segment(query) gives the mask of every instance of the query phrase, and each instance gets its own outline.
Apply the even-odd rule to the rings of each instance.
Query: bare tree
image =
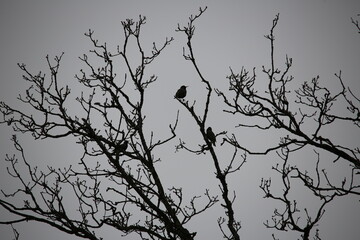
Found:
[[[359,102],[359,100],[344,84],[341,75],[341,71],[335,75],[342,87],[339,92],[333,93],[325,87],[321,86],[318,75],[309,82],[304,82],[300,89],[296,90],[296,99],[293,104],[300,105],[298,112],[293,109],[289,102],[289,96],[292,91],[287,88],[289,83],[293,80],[293,76],[287,74],[292,66],[292,58],[286,56],[285,63],[285,68],[282,72],[275,64],[274,54],[275,48],[274,44],[275,40],[274,31],[279,19],[279,14],[274,19],[270,34],[265,36],[270,42],[271,51],[270,56],[271,66],[267,68],[263,66],[262,71],[268,79],[267,88],[264,94],[260,93],[253,87],[256,80],[255,67],[251,72],[242,67],[240,74],[231,70],[229,77],[230,90],[235,94],[231,99],[218,89],[217,92],[222,97],[229,108],[226,112],[233,114],[240,114],[260,118],[266,120],[267,124],[262,126],[258,125],[247,125],[239,124],[239,126],[248,127],[254,127],[263,130],[268,130],[272,128],[285,130],[289,133],[280,144],[264,150],[256,151],[251,150],[238,144],[234,135],[226,138],[227,142],[252,154],[265,154],[271,151],[276,150],[285,146],[296,146],[298,149],[308,145],[333,153],[338,159],[341,158],[349,162],[357,168],[360,168],[359,152],[358,148],[352,149],[335,143],[335,141],[324,136],[325,128],[336,121],[342,121],[356,124],[359,128],[360,114],[360,110],[354,101]],[[332,113],[332,106],[342,97],[348,104],[349,116],[340,116]],[[316,125],[315,130],[310,133],[306,132],[305,121],[311,121],[312,119]],[[241,104],[241,100],[246,100],[245,104]],[[305,112],[305,109],[311,111],[311,113]]]
[[[214,205],[218,198],[205,191],[206,200],[198,204],[200,196],[194,196],[188,204],[184,203],[182,188],[176,187],[165,189],[157,171],[156,165],[159,159],[154,156],[154,150],[166,144],[176,136],[177,116],[174,124],[169,126],[169,138],[155,140],[152,133],[146,136],[144,127],[145,117],[143,110],[146,99],[146,90],[156,79],[156,75],[148,75],[146,69],[174,39],[168,37],[160,47],[154,43],[149,55],[145,53],[140,40],[140,31],[147,19],[141,15],[136,23],[130,19],[122,22],[125,39],[122,46],[118,46],[116,52],[110,52],[106,44],[101,44],[94,38],[94,32],[89,30],[85,35],[89,38],[95,48],[90,53],[103,62],[99,67],[91,63],[90,57],[84,54],[80,59],[89,70],[82,70],[76,77],[90,93],[87,97],[84,92],[76,100],[83,111],[81,116],[71,116],[65,107],[70,95],[70,86],[61,87],[58,74],[62,56],[56,57],[53,64],[47,56],[47,62],[51,74],[48,80],[43,73],[34,74],[23,64],[18,65],[24,73],[24,79],[31,83],[31,87],[18,99],[43,115],[42,120],[1,102],[0,108],[4,118],[2,122],[12,126],[16,132],[29,133],[36,139],[75,137],[84,150],[80,163],[83,167],[83,171],[70,167],[64,170],[56,170],[50,167],[48,172],[40,172],[29,164],[22,147],[15,135],[12,140],[21,157],[8,156],[6,160],[12,165],[8,173],[22,184],[22,188],[12,193],[3,193],[4,198],[0,199],[0,205],[19,218],[15,220],[1,222],[6,225],[26,221],[35,221],[42,222],[59,229],[64,232],[88,239],[100,239],[95,230],[106,225],[118,230],[125,235],[134,232],[138,234],[144,239],[193,239],[196,233],[188,230],[185,226],[192,218]],[[77,199],[79,216],[73,217],[63,203],[62,189],[69,185]],[[131,41],[135,43],[141,57],[139,66],[134,67],[130,64],[131,60],[127,52],[128,46]],[[127,72],[123,79],[115,75],[116,65],[112,63],[118,58],[122,59]],[[20,162],[26,165],[29,181],[18,171]],[[12,204],[11,198],[24,199],[23,206]],[[134,94],[124,90],[130,87],[135,88]],[[90,159],[100,159],[94,167]],[[140,212],[138,219],[133,212]],[[112,199],[105,193],[112,193]]]
[[[289,159],[291,152],[286,146],[277,152],[279,157],[283,162],[282,164],[278,164],[273,168],[281,177],[281,181],[283,185],[283,191],[280,196],[274,195],[271,190],[271,179],[262,179],[261,182],[260,187],[265,194],[265,198],[273,199],[279,202],[283,205],[283,210],[275,209],[272,217],[271,218],[271,222],[267,220],[264,224],[268,228],[272,228],[281,231],[285,231],[290,230],[300,232],[302,239],[306,240],[310,239],[310,234],[324,215],[326,206],[337,197],[344,196],[360,188],[360,185],[354,185],[354,172],[352,173],[351,178],[350,185],[348,190],[344,190],[346,181],[345,179],[341,188],[330,187],[326,189],[321,188],[323,180],[320,175],[319,164],[320,158],[317,152],[317,160],[315,168],[315,177],[311,177],[307,171],[303,172],[300,168],[290,164]],[[317,210],[310,210],[305,207],[303,213],[298,206],[299,201],[290,197],[292,191],[299,191],[299,189],[292,186],[292,185],[296,180],[300,180],[304,185],[306,189],[311,191],[312,195],[316,197],[318,202],[314,202],[314,205],[318,205]],[[332,186],[324,169],[322,170],[326,180],[326,184]],[[316,229],[316,239],[320,239],[318,229]]]
[[[190,16],[188,24],[184,26],[178,25],[176,31],[186,35],[187,41],[182,55],[195,69],[199,81],[203,84],[206,97],[203,107],[186,99],[186,86],[175,97],[180,105],[187,111],[197,125],[203,141],[196,146],[189,146],[181,139],[175,150],[186,150],[196,155],[205,154],[211,158],[221,193],[221,197],[212,194],[205,188],[203,196],[194,196],[187,202],[183,195],[183,188],[174,186],[166,188],[158,172],[158,163],[163,156],[157,157],[155,152],[175,140],[179,116],[174,116],[174,123],[169,125],[167,138],[157,139],[146,123],[145,108],[147,90],[158,77],[147,72],[149,66],[174,39],[169,37],[159,46],[154,43],[151,50],[144,49],[140,36],[141,30],[146,21],[146,17],[140,16],[138,22],[128,19],[122,22],[124,42],[111,52],[106,43],[100,44],[90,29],[86,34],[93,46],[90,55],[84,54],[80,59],[85,66],[76,77],[85,89],[75,100],[82,111],[73,116],[67,109],[72,94],[70,86],[60,86],[59,73],[62,54],[53,60],[46,58],[50,74],[50,79],[41,72],[34,74],[23,64],[19,64],[24,80],[32,85],[18,99],[37,113],[36,115],[19,110],[3,102],[0,103],[0,110],[3,115],[2,123],[13,127],[14,131],[24,134],[29,133],[36,139],[76,138],[79,145],[84,151],[79,161],[81,169],[70,166],[64,169],[56,169],[49,166],[46,172],[31,165],[17,135],[13,136],[12,141],[20,157],[7,155],[5,160],[9,163],[8,174],[22,185],[18,190],[9,193],[2,190],[0,206],[16,216],[16,220],[5,220],[0,223],[10,225],[26,221],[35,221],[45,223],[66,233],[87,239],[102,239],[96,230],[107,226],[119,231],[124,235],[135,233],[142,239],[194,239],[196,235],[185,226],[195,217],[220,202],[225,215],[218,217],[217,223],[224,239],[240,239],[241,224],[237,218],[234,203],[238,189],[228,181],[230,175],[239,173],[249,155],[265,155],[274,151],[282,163],[272,167],[280,177],[282,185],[282,194],[273,193],[271,179],[263,178],[260,184],[266,198],[281,202],[283,210],[275,209],[270,221],[265,222],[266,227],[282,231],[294,230],[301,233],[303,239],[309,239],[312,233],[315,239],[320,239],[320,233],[315,228],[324,215],[325,207],[337,197],[349,195],[360,195],[357,175],[360,164],[358,147],[352,148],[337,143],[337,139],[326,136],[325,129],[336,122],[353,123],[358,129],[360,118],[359,98],[345,85],[340,72],[335,75],[342,88],[333,94],[328,88],[321,86],[318,75],[309,82],[304,82],[298,90],[292,92],[289,84],[294,78],[288,74],[293,63],[292,59],[286,56],[284,70],[280,70],[275,63],[275,29],[279,20],[279,14],[274,18],[269,35],[264,36],[270,41],[270,68],[263,66],[262,71],[267,79],[266,91],[256,89],[256,69],[249,71],[244,68],[238,74],[230,68],[229,83],[229,92],[214,89],[199,67],[193,48],[195,22],[203,15],[207,8],[200,8],[198,14]],[[240,124],[236,127],[249,127],[266,131],[281,130],[286,133],[275,145],[265,149],[253,150],[253,146],[243,146],[238,142],[235,134],[224,132],[214,133],[208,121],[214,92],[228,105],[224,113],[252,117],[254,124]],[[325,169],[320,169],[320,155],[319,150],[335,155],[333,162],[346,161],[351,167],[350,178],[345,178],[340,185],[334,183]],[[294,190],[293,181],[300,181],[304,186],[318,201],[318,208],[311,213],[307,208],[299,211],[297,199],[291,199],[289,193]],[[291,155],[309,146],[316,151],[316,163],[311,174],[290,162]],[[69,189],[76,200],[76,214],[65,205],[64,189]],[[233,149],[230,159],[220,159],[221,148],[214,148],[228,143]],[[338,115],[334,109],[335,102],[341,100],[347,104],[348,115]],[[134,43],[141,59],[135,59],[128,53],[130,43]],[[116,76],[119,59],[127,73],[122,77]],[[315,129],[306,129],[308,120],[316,123]],[[92,57],[101,62],[100,66],[93,63]],[[353,24],[358,28],[358,22],[352,18]],[[26,170],[26,176],[20,170],[23,166]],[[19,237],[18,231],[14,230],[15,238]],[[136,67],[134,59],[140,62]],[[258,124],[263,119],[264,125]],[[14,202],[20,199],[21,203]]]
[[[218,224],[225,239],[240,239],[239,232],[241,226],[240,222],[235,219],[235,216],[233,204],[236,198],[235,192],[231,195],[227,180],[228,175],[240,170],[241,166],[245,163],[246,158],[243,154],[243,160],[239,163],[235,160],[237,156],[237,150],[235,149],[232,157],[229,163],[226,167],[222,167],[217,154],[213,146],[216,141],[216,136],[212,131],[210,126],[207,126],[207,121],[209,109],[211,105],[211,97],[213,90],[209,81],[205,79],[199,68],[193,51],[192,42],[195,30],[194,22],[205,12],[207,8],[200,8],[198,14],[190,17],[188,25],[183,27],[178,26],[177,31],[185,33],[187,40],[187,50],[183,48],[183,57],[192,63],[201,82],[205,84],[205,88],[207,92],[203,115],[198,115],[195,110],[195,101],[193,104],[189,104],[189,102],[182,99],[177,99],[187,110],[195,121],[204,140],[205,144],[200,144],[198,150],[189,149],[180,139],[180,144],[178,145],[178,149],[185,149],[195,154],[209,152],[214,164],[216,175],[220,183],[219,185],[221,190],[223,202],[222,206],[224,209],[226,214],[226,218],[222,217],[218,218]],[[224,230],[223,225],[225,222],[230,233],[229,234]]]
[[[285,134],[276,145],[263,149],[254,150],[252,146],[243,146],[238,142],[235,134],[228,135],[223,138],[223,143],[228,143],[252,155],[264,155],[275,151],[283,163],[272,167],[276,172],[280,174],[283,186],[283,193],[279,195],[274,195],[271,190],[271,179],[262,179],[260,187],[265,193],[264,197],[278,201],[283,204],[283,211],[275,209],[271,222],[267,221],[263,224],[267,227],[283,231],[292,230],[302,233],[302,239],[310,239],[310,233],[321,219],[325,211],[325,206],[336,197],[352,194],[360,195],[360,184],[356,175],[360,167],[360,147],[351,148],[337,143],[338,139],[332,136],[327,136],[327,129],[332,127],[337,122],[344,124],[354,124],[358,129],[360,120],[359,98],[345,85],[340,72],[335,74],[336,79],[340,82],[341,88],[338,92],[333,93],[326,87],[321,85],[319,76],[314,77],[310,82],[304,82],[298,90],[293,91],[288,84],[295,78],[288,73],[293,64],[293,59],[286,56],[284,70],[280,70],[276,65],[274,56],[275,52],[275,37],[274,32],[279,20],[279,13],[273,21],[270,33],[264,37],[270,41],[270,67],[262,66],[262,71],[267,78],[267,82],[265,91],[255,88],[257,77],[255,68],[249,71],[242,67],[240,73],[236,73],[231,69],[228,77],[231,95],[220,90],[215,90],[228,107],[223,111],[235,115],[239,115],[251,117],[254,124],[238,124],[238,127],[254,128],[269,132],[278,130]],[[319,170],[320,155],[317,151],[328,152],[334,156],[334,160],[329,163],[334,163],[339,160],[346,161],[350,164],[350,174],[344,177],[340,185],[334,184],[324,168]],[[289,192],[299,190],[293,187],[291,183],[299,179],[304,185],[319,200],[319,208],[311,214],[305,207],[302,217],[298,206],[298,200],[289,198]],[[302,170],[294,164],[289,164],[290,153],[303,150],[308,146],[312,147],[317,155],[314,177],[311,176],[308,170]],[[334,106],[337,101],[343,101],[348,111],[347,115],[339,115]],[[314,239],[320,239],[319,231],[315,230]],[[359,24],[356,20],[351,19],[353,24],[358,28]],[[303,227],[298,221],[304,220]],[[316,126],[314,129],[307,126]]]

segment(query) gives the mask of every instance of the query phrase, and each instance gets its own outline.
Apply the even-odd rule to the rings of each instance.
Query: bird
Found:
[[[128,141],[126,140],[124,140],[124,142],[118,145],[118,148],[120,152],[122,152],[126,151],[126,150],[128,146]]]
[[[116,145],[115,148],[114,153],[117,154],[124,152],[125,152],[128,146],[128,141],[126,140],[124,140],[123,143]]]
[[[182,85],[177,91],[174,97],[178,99],[181,99],[185,97],[187,93],[186,88],[188,87],[184,85]]]
[[[208,127],[206,131],[206,136],[209,141],[215,146],[216,146],[216,137],[214,133],[213,132],[211,127]]]

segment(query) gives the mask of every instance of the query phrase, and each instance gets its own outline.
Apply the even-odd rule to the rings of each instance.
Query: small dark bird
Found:
[[[119,154],[120,153],[125,152],[128,146],[128,141],[126,140],[124,140],[124,142],[120,144],[116,145],[114,152],[115,154]]]
[[[209,141],[215,146],[216,146],[216,137],[214,133],[213,132],[211,127],[208,127],[206,131],[206,136]]]
[[[119,151],[123,152],[126,151],[126,150],[128,146],[128,141],[127,140],[123,140],[125,141],[118,146]]]
[[[187,93],[186,88],[188,87],[184,85],[182,85],[177,91],[174,97],[178,99],[181,99],[185,97]]]

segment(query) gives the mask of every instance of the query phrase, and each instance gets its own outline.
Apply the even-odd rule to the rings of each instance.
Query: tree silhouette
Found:
[[[158,171],[158,161],[166,156],[157,156],[157,150],[170,145],[177,138],[178,112],[173,124],[169,124],[168,137],[163,139],[155,139],[154,134],[146,123],[145,104],[148,100],[146,92],[158,78],[147,72],[148,67],[166,48],[174,39],[169,37],[159,46],[153,42],[149,55],[141,41],[140,32],[147,19],[141,15],[137,21],[129,19],[122,22],[124,41],[115,51],[110,51],[105,43],[101,44],[90,30],[85,34],[94,46],[89,56],[85,54],[79,58],[87,68],[75,76],[85,89],[75,101],[81,109],[76,115],[69,113],[67,106],[72,103],[70,99],[71,90],[70,86],[62,86],[58,74],[63,54],[52,60],[46,58],[50,74],[50,79],[41,72],[34,74],[23,64],[19,64],[24,80],[32,85],[18,99],[38,114],[32,115],[1,102],[0,109],[3,115],[2,123],[13,127],[14,131],[23,134],[30,133],[34,139],[53,139],[75,137],[84,154],[79,160],[82,170],[72,166],[62,169],[56,169],[49,166],[47,172],[40,171],[29,163],[24,150],[16,135],[11,138],[20,157],[6,155],[9,166],[8,173],[22,185],[19,189],[9,193],[2,190],[0,206],[16,216],[16,220],[4,220],[0,223],[10,225],[21,222],[34,221],[45,223],[66,233],[89,239],[102,239],[96,230],[108,226],[124,234],[137,233],[141,239],[196,239],[196,233],[189,230],[187,225],[194,217],[203,213],[216,204],[220,204],[225,215],[217,218],[217,222],[223,237],[227,239],[240,239],[241,221],[235,216],[237,210],[234,204],[239,189],[228,181],[230,174],[238,174],[248,155],[264,155],[275,151],[281,163],[272,168],[280,177],[283,191],[280,195],[272,191],[272,179],[261,178],[260,187],[266,198],[280,202],[284,209],[275,209],[270,221],[265,221],[265,226],[275,230],[300,232],[303,239],[309,239],[312,233],[315,239],[320,239],[320,234],[315,228],[324,215],[325,207],[335,198],[350,195],[360,195],[357,173],[360,166],[358,147],[352,148],[337,143],[337,139],[326,135],[326,128],[337,122],[353,124],[358,128],[360,120],[359,99],[345,85],[340,72],[335,75],[342,88],[334,93],[320,84],[320,77],[316,76],[309,82],[304,82],[298,90],[293,91],[289,84],[294,78],[288,74],[293,63],[292,58],[286,57],[284,70],[280,70],[274,62],[275,42],[275,31],[280,15],[274,18],[269,35],[264,36],[270,41],[270,67],[263,66],[262,71],[267,78],[266,91],[256,89],[256,69],[249,71],[244,68],[238,74],[230,68],[229,91],[214,89],[210,81],[205,78],[198,64],[193,47],[195,32],[195,22],[203,15],[207,8],[200,8],[198,14],[190,16],[187,26],[178,25],[176,31],[186,36],[187,40],[182,56],[195,68],[197,77],[204,87],[206,98],[203,106],[188,101],[185,94],[177,94],[176,101],[190,114],[204,140],[196,146],[190,146],[181,140],[176,146],[176,151],[185,150],[195,155],[204,154],[211,157],[221,196],[213,195],[207,189],[202,196],[197,195],[186,201],[181,187],[166,187]],[[234,117],[247,116],[255,120],[253,125],[239,123],[237,127],[255,128],[266,131],[280,130],[286,134],[275,145],[265,149],[253,150],[253,146],[243,146],[237,141],[236,134],[227,132],[214,133],[208,122],[208,112],[213,106],[212,101],[215,92],[228,107],[223,112]],[[350,177],[345,177],[339,186],[324,169],[320,169],[320,151],[332,154],[334,161],[347,161],[350,165]],[[318,208],[311,212],[306,208],[302,212],[298,207],[297,199],[293,199],[289,193],[297,190],[292,183],[298,181],[318,200]],[[291,155],[309,147],[314,150],[316,162],[311,171],[301,168],[290,162]],[[70,189],[76,201],[76,215],[65,204],[64,189]],[[234,149],[230,159],[219,159],[222,145],[230,145]],[[134,67],[132,55],[128,52],[130,44],[135,44],[140,57],[140,63]],[[346,102],[348,114],[343,116],[335,111],[335,101]],[[120,61],[126,72],[122,78],[115,74]],[[308,129],[308,121],[314,121],[316,128]],[[351,19],[353,24],[359,29],[358,20]],[[91,61],[93,57],[97,59],[99,66]],[[24,165],[27,174],[20,170]],[[19,233],[13,228],[17,239]],[[14,203],[20,199],[22,204]]]
[[[346,88],[340,72],[335,74],[342,88],[334,94],[327,87],[321,86],[319,76],[314,77],[310,82],[305,81],[298,90],[292,91],[288,84],[295,78],[288,73],[292,65],[292,58],[286,57],[284,71],[276,66],[274,57],[275,51],[275,36],[274,32],[279,20],[279,13],[273,21],[270,33],[264,37],[270,41],[270,67],[261,67],[267,79],[266,89],[262,91],[255,88],[257,78],[255,68],[250,72],[243,67],[239,74],[230,69],[229,82],[229,90],[234,93],[231,97],[217,89],[216,91],[228,107],[224,112],[249,116],[255,124],[239,124],[238,127],[256,128],[265,131],[276,130],[286,132],[277,144],[266,149],[254,150],[249,146],[243,146],[238,142],[235,134],[228,135],[224,138],[224,142],[228,143],[250,154],[257,155],[265,155],[270,152],[275,151],[283,163],[272,168],[281,175],[283,187],[283,192],[280,196],[276,196],[271,193],[271,180],[262,179],[260,187],[265,193],[264,197],[280,201],[284,206],[283,212],[275,208],[272,222],[266,221],[265,226],[269,228],[274,228],[281,231],[294,230],[302,233],[302,239],[310,239],[310,234],[325,212],[324,207],[336,197],[352,194],[359,195],[360,184],[355,174],[359,171],[360,163],[360,147],[351,148],[337,143],[337,138],[327,136],[327,130],[340,121],[343,124],[354,124],[358,129],[360,118],[359,99],[353,93],[350,88]],[[332,153],[334,163],[341,159],[350,162],[350,173],[348,177],[344,176],[340,186],[335,186],[331,181],[325,169],[319,170],[320,154],[316,151],[322,151]],[[294,180],[300,180],[320,201],[319,208],[311,213],[305,208],[305,216],[300,216],[297,201],[289,199],[289,192],[298,190],[291,187]],[[289,164],[289,157],[291,153],[300,151],[309,146],[313,148],[317,156],[314,177],[310,175],[309,170],[302,170],[295,165]],[[343,101],[348,111],[347,115],[339,115],[334,107],[336,101]],[[304,227],[300,227],[300,219],[305,219]],[[358,28],[359,24],[356,20],[351,19],[353,24]],[[315,232],[315,239],[320,239],[318,230]],[[259,121],[262,125],[257,124]]]

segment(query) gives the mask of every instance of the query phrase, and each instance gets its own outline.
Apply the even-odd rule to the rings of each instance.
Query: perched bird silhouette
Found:
[[[182,85],[177,91],[174,97],[178,99],[181,99],[185,97],[187,93],[186,88],[188,87],[184,85]]]
[[[115,146],[114,152],[115,154],[119,154],[126,151],[126,150],[128,146],[128,141],[126,140],[124,140],[124,142]]]
[[[213,132],[211,127],[208,127],[206,131],[206,136],[209,141],[215,146],[216,146],[216,137],[214,133]]]

